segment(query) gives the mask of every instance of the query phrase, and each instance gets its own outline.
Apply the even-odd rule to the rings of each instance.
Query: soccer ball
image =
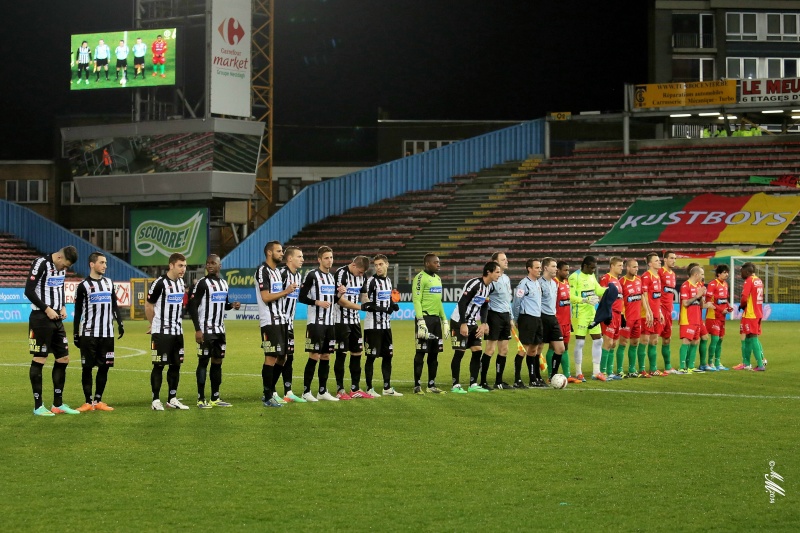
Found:
[[[562,389],[566,388],[568,382],[566,377],[562,374],[554,374],[550,380],[550,384],[552,388],[557,389]]]
[[[123,77],[120,82],[121,85],[125,86],[127,82],[127,78],[125,77]]]

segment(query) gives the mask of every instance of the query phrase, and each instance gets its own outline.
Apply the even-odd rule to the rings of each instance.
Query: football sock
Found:
[[[649,362],[650,372],[655,372],[657,369],[657,346],[652,344],[647,346],[647,354]]]
[[[529,382],[532,383],[541,378],[540,370],[539,365],[539,356],[535,355],[527,355],[526,358],[526,364],[528,368]]]
[[[364,367],[364,371],[366,386],[367,390],[372,390],[373,386],[374,367],[375,357],[367,356],[366,361]]]
[[[305,367],[304,374],[304,393],[311,393],[311,384],[312,383],[317,364],[316,360],[309,358]]]
[[[582,375],[582,368],[583,350],[585,342],[585,338],[583,339],[576,339],[575,346],[573,351],[576,371],[576,375]]]
[[[282,374],[284,382],[285,394],[292,390],[291,389],[293,366],[293,354],[288,354],[283,368]]]
[[[550,375],[551,377],[557,373],[561,364],[562,356],[563,354],[554,353],[552,360],[552,364],[549,364],[548,367],[550,370]]]
[[[280,379],[282,375],[283,369],[283,365],[276,363],[273,368],[272,377],[272,386],[271,388],[273,392],[277,392],[277,384]]]
[[[719,337],[715,352],[715,364],[718,368],[721,364],[721,351],[722,347],[723,339],[722,337]]]
[[[671,358],[670,347],[669,343],[664,343],[662,338],[661,354],[664,362],[665,369],[667,370],[672,369],[671,362]]]
[[[491,362],[491,355],[486,354],[484,353],[481,358],[480,363],[480,368],[481,378],[480,383],[487,383],[488,372]]]
[[[546,353],[545,358],[547,366],[550,371],[550,376],[554,375],[553,374],[552,369],[553,367],[552,362],[552,358],[554,354],[554,349],[550,347]]]
[[[384,390],[389,389],[391,386],[392,356],[385,356],[382,360],[381,368],[383,377],[384,386]]]
[[[464,350],[455,350],[451,362],[451,369],[452,385],[454,386],[460,383],[460,371],[461,361],[464,354]]]
[[[419,387],[423,369],[424,363],[424,359],[425,353],[421,351],[416,351],[413,364],[414,378],[414,383],[415,387]]]
[[[218,400],[220,396],[220,388],[222,381],[222,363],[216,363],[212,362],[210,366],[210,375],[211,393],[211,397],[212,401]]]
[[[628,373],[632,373],[636,372],[637,354],[638,349],[638,345],[630,345],[627,350],[628,366]]]
[[[612,351],[601,347],[601,359],[599,367],[599,373],[605,373],[608,364],[609,352]]]
[[[160,398],[160,390],[162,385],[163,377],[163,365],[153,365],[151,373],[151,383],[152,399],[156,400]]]
[[[198,401],[201,401],[205,400],[205,386],[208,367],[209,362],[209,358],[204,357],[199,359],[198,360],[198,365],[196,369],[196,375],[198,394]]]
[[[566,377],[570,377],[570,370],[569,353],[567,349],[562,353],[561,364],[563,368],[562,372]]]
[[[330,360],[321,359],[319,365],[318,375],[319,381],[319,393],[324,394],[327,390],[327,382],[329,374],[330,364]]]
[[[742,364],[746,366],[750,365],[750,356],[749,343],[747,337],[741,341],[741,352]]]
[[[94,399],[95,401],[100,402],[104,393],[107,382],[109,367],[107,366],[99,366],[96,377],[96,389]]]
[[[708,358],[708,347],[709,341],[701,338],[699,344],[700,363],[701,367],[708,364],[707,356]]]
[[[347,353],[342,350],[336,350],[335,355],[334,368],[334,372],[337,388],[337,392],[344,390],[344,385],[345,365]]]
[[[763,347],[760,341],[760,337],[756,336],[757,337],[753,337],[754,341],[754,346],[756,346],[761,354],[763,359],[764,350],[763,352]]]
[[[708,364],[713,366],[717,366],[715,359],[717,351],[717,347],[720,341],[720,337],[711,334],[710,344],[708,354]]]
[[[429,376],[428,384],[429,388],[434,386],[438,370],[438,346],[432,351],[428,353],[427,365],[428,369],[428,378]]]
[[[351,377],[351,390],[355,391],[359,390],[360,386],[361,370],[361,357],[359,354],[358,356],[351,354],[349,365],[349,369]]]
[[[169,365],[167,372],[167,381],[169,389],[168,397],[168,401],[177,396],[177,391],[179,383],[180,377],[180,365]]]
[[[758,337],[753,337],[749,340],[751,340],[751,344],[758,368],[763,366],[763,354],[761,345],[759,341]]]
[[[516,356],[515,359],[515,382],[521,381],[521,371],[524,357],[520,356]]]
[[[597,374],[600,370],[601,357],[602,353],[602,346],[603,342],[602,339],[592,339],[592,355],[593,371],[593,375]]]
[[[680,364],[679,368],[684,371],[687,367],[687,362],[689,345],[685,344],[681,344],[680,351]]]
[[[86,403],[91,403],[92,399],[92,386],[93,384],[92,367],[87,365],[82,368],[81,381],[82,387],[84,394]]]
[[[498,355],[496,362],[496,378],[495,383],[499,384],[503,382],[503,375],[507,358],[507,355]]]
[[[698,346],[697,344],[690,344],[689,346],[687,360],[687,369],[693,369],[695,365]]]
[[[62,396],[65,383],[67,363],[63,363],[55,362],[52,371],[52,377],[54,389],[54,398],[53,405],[57,407],[62,405]]]
[[[624,362],[625,352],[626,346],[621,344],[616,347],[616,366],[615,373],[620,375],[623,371],[624,367]]]
[[[645,366],[645,362],[647,346],[646,344],[640,343],[637,348],[637,352],[638,372],[646,372]]]
[[[471,351],[471,357],[469,366],[470,370],[470,374],[469,385],[477,384],[479,375],[481,368],[481,361],[482,351]]]
[[[35,408],[41,407],[43,403],[42,398],[42,370],[44,365],[40,363],[33,361],[32,360],[29,372],[29,377],[31,382],[33,395],[35,404]]]
[[[274,367],[263,363],[262,370],[262,386],[263,390],[264,400],[265,401],[269,400],[272,395],[272,387],[273,379]]]

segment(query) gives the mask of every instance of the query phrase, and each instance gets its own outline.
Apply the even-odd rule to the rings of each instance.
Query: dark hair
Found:
[[[746,272],[749,275],[754,273],[756,269],[755,264],[751,262],[747,262],[742,265],[741,270],[742,272]]]
[[[670,255],[677,255],[675,252],[671,251],[664,251],[663,254],[663,258],[665,259]]]
[[[686,271],[688,275],[691,275],[691,269],[696,266],[699,266],[699,263],[693,262],[692,262],[688,264],[686,268]]]
[[[280,241],[274,240],[269,242],[265,245],[264,250],[264,252],[265,258],[269,251],[274,250],[275,246],[279,246],[281,245]]]
[[[386,256],[382,254],[377,254],[372,258],[373,263],[380,260],[384,261],[388,264],[389,262],[387,256]]]
[[[325,253],[331,252],[332,253],[333,251],[331,247],[323,245],[318,248],[317,253],[317,257],[318,259],[322,257]]]
[[[428,264],[428,262],[433,260],[433,258],[437,257],[437,254],[432,252],[425,254],[425,255],[423,259],[423,264]]]
[[[288,246],[284,251],[284,257],[293,257],[296,253],[301,252],[299,248],[295,246]]]
[[[70,245],[63,248],[60,251],[66,260],[73,264],[77,263],[78,257],[78,253],[75,247]]]
[[[206,263],[208,263],[208,261],[214,259],[212,258],[216,258],[219,262],[220,258],[217,254],[210,254],[207,256]]]
[[[501,267],[500,266],[497,262],[493,261],[488,261],[483,267],[483,269],[482,276],[486,276],[492,273],[497,269]]]
[[[550,257],[546,257],[541,260],[541,264],[543,268],[556,261],[554,258]]]
[[[186,259],[184,255],[180,253],[173,253],[169,258],[169,265],[175,264],[179,261],[186,261]]]
[[[531,258],[530,258],[528,259],[527,259],[525,264],[526,268],[527,269],[532,268],[534,262],[539,260]]]
[[[715,274],[718,276],[723,273],[729,272],[730,270],[727,264],[719,264],[715,269]]]
[[[650,265],[649,264],[653,257],[659,257],[657,252],[651,252],[647,254],[645,258],[646,260],[646,264]]]
[[[564,261],[558,261],[556,267],[557,265],[557,269],[560,270],[565,266],[569,267],[568,266],[568,262]]]
[[[582,268],[587,265],[593,263],[597,264],[597,261],[595,257],[591,255],[588,255],[583,258],[581,265],[581,269]]]
[[[104,253],[98,252],[94,252],[89,255],[88,261],[90,264],[98,261],[99,257],[106,257]]]
[[[368,256],[360,255],[353,258],[352,263],[357,267],[362,269],[366,271],[369,267],[370,262]]]

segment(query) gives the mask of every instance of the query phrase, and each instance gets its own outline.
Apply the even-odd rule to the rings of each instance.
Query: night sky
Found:
[[[318,149],[308,158],[333,161],[369,161],[375,158],[374,133],[379,107],[392,119],[502,120],[535,119],[551,111],[618,110],[623,107],[623,82],[647,82],[647,2],[640,0],[600,2],[433,0],[275,0],[275,161],[303,159],[303,139],[313,139]],[[132,27],[132,2],[98,0],[17,2],[4,6],[0,95],[4,104],[0,159],[54,158],[56,117],[67,115],[130,115],[130,95],[119,91],[97,91],[69,94],[65,58],[70,34]]]

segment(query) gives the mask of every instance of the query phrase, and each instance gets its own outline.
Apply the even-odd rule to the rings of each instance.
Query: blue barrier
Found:
[[[66,246],[72,245],[77,249],[79,260],[71,269],[82,276],[88,276],[89,270],[87,258],[92,252],[101,251],[98,247],[76,235],[55,223],[27,208],[4,200],[0,200],[0,231],[12,234],[27,242],[31,246],[43,253],[52,253]],[[133,278],[148,278],[144,272],[117,258],[110,253],[106,253],[108,264],[106,275],[113,280],[121,281]]]
[[[511,160],[519,160],[544,152],[544,119],[538,119],[462,141],[420,154],[404,158],[304,188],[281,209],[273,215],[222,260],[223,268],[254,268],[263,261],[263,248],[266,242],[273,240],[287,242],[304,227],[328,217],[341,214],[352,208],[363,207],[414,190],[427,190],[439,183],[451,180],[455,176],[474,172]]]

